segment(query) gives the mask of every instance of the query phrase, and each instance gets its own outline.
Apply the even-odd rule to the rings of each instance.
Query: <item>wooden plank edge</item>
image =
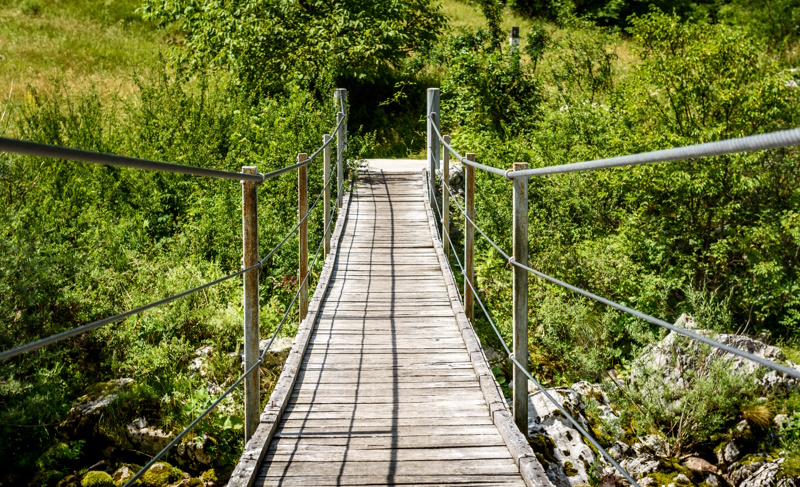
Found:
[[[553,487],[526,438],[515,424],[507,403],[489,365],[474,329],[468,321],[459,297],[453,274],[449,272],[449,263],[445,257],[441,243],[438,239],[436,224],[429,198],[427,170],[421,170],[425,202],[425,206],[434,247],[446,284],[451,305],[454,312],[474,370],[479,380],[480,386],[494,423],[502,437],[520,471],[521,476],[528,487]]]
[[[330,253],[326,259],[311,301],[307,316],[299,326],[294,342],[275,387],[260,418],[260,422],[253,436],[246,444],[243,453],[228,482],[228,487],[251,487],[256,480],[262,462],[291,396],[313,331],[315,327],[323,300],[328,291],[329,283],[338,255],[339,247],[349,215],[350,199],[353,189],[352,180],[350,190],[343,198],[342,205],[332,236]]]

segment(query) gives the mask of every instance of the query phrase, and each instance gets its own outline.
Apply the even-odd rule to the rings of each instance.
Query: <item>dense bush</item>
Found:
[[[284,91],[288,83],[297,82],[325,94],[343,76],[376,80],[401,63],[409,53],[429,45],[435,40],[443,25],[440,7],[429,0],[415,0],[399,2],[371,1],[344,1],[278,2],[255,0],[209,3],[196,0],[146,0],[143,10],[145,17],[165,24],[177,22],[186,36],[186,49],[180,51],[180,55],[200,65],[211,64],[231,67],[250,90]]]
[[[687,311],[721,320],[702,324],[731,333],[737,329],[766,330],[781,340],[798,340],[797,261],[798,152],[790,148],[757,153],[533,179],[530,185],[530,261],[542,271],[667,320]],[[583,23],[551,42],[530,86],[544,85],[546,90],[521,92],[522,81],[511,90],[496,89],[503,97],[489,97],[473,85],[486,80],[502,88],[503,75],[491,70],[496,54],[480,49],[475,37],[459,35],[450,40],[442,59],[464,57],[479,70],[454,68],[443,83],[443,122],[453,129],[456,146],[477,153],[480,161],[505,168],[519,159],[541,166],[613,156],[789,128],[797,124],[798,93],[789,72],[762,54],[762,45],[742,31],[727,26],[682,22],[677,16],[655,13],[632,19],[631,34],[639,61],[625,73],[615,72],[614,38]],[[532,280],[531,311],[534,362],[546,379],[598,377],[609,367],[625,362],[658,330],[551,286]],[[506,249],[510,248],[510,187],[492,175],[478,175],[478,223]],[[508,330],[508,266],[479,238],[479,280],[503,329]],[[506,122],[491,110],[509,110],[511,121]],[[503,73],[512,73],[509,57]]]
[[[0,156],[0,195],[2,199],[0,253],[0,347],[6,349],[188,289],[239,269],[241,251],[240,184],[228,181],[4,154]],[[0,454],[14,459],[7,476],[35,468],[37,459],[55,439],[73,399],[94,382],[128,376],[137,381],[100,425],[111,436],[124,430],[122,422],[142,417],[167,430],[182,428],[197,415],[197,408],[184,408],[186,403],[210,404],[206,382],[226,385],[240,373],[240,363],[228,355],[241,347],[241,280],[235,279],[148,312],[3,363],[0,372]],[[30,91],[9,134],[41,142],[234,171],[253,164],[264,172],[291,164],[302,149],[311,152],[334,124],[332,104],[319,104],[309,95],[294,91],[286,98],[253,100],[220,80],[202,77],[191,82],[166,75],[141,80],[139,94],[132,103],[104,103],[93,93],[82,95],[57,89],[47,93]],[[297,176],[293,172],[260,185],[259,222],[261,252],[266,253],[291,229],[296,218]],[[294,291],[284,283],[296,274],[296,236],[261,270],[262,334],[272,333]],[[241,432],[235,430],[241,401],[234,395],[227,413],[221,411],[197,428],[215,438],[212,449],[219,464],[227,465],[239,455]],[[214,346],[207,377],[188,371],[189,360],[200,345]],[[315,250],[322,231],[322,215],[318,208],[310,220],[310,248]],[[322,164],[309,166],[309,194],[315,196],[322,188]]]

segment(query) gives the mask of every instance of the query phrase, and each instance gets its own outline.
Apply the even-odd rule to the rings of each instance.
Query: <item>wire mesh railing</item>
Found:
[[[637,318],[800,380],[800,371],[775,362],[747,351],[723,343],[590,292],[548,275],[529,266],[527,260],[528,237],[527,218],[527,190],[529,177],[606,169],[625,166],[648,164],[765,150],[800,145],[800,128],[618,157],[531,169],[520,163],[507,170],[476,163],[473,154],[461,155],[449,142],[449,136],[443,135],[439,126],[438,101],[438,89],[428,89],[428,123],[429,190],[430,200],[441,222],[448,221],[442,216],[450,210],[448,202],[452,200],[464,220],[464,228],[474,228],[512,267]],[[463,208],[445,178],[441,177],[442,197],[441,209],[436,193],[439,144],[463,165],[504,177],[514,183],[514,224],[513,237],[514,247],[523,257],[518,259],[506,252],[474,222],[474,176],[465,178],[465,196]],[[465,252],[464,263],[455,255],[457,263],[463,275],[464,303],[469,307],[468,292],[475,299],[501,344],[515,371],[534,384],[559,411],[608,462],[632,485],[639,485],[543,386],[533,377],[528,369],[527,336],[527,279],[515,278],[513,306],[514,344],[522,343],[522,349],[512,352],[478,294],[468,260],[469,255]],[[523,389],[515,379],[513,393],[514,417],[517,424],[527,437],[527,384]],[[448,228],[436,232],[446,238],[450,248],[455,249]],[[475,242],[469,242],[469,232],[465,232],[465,248],[473,246]],[[471,316],[471,310],[465,309],[467,316]],[[441,175],[448,174],[443,167]],[[523,286],[519,289],[516,280]]]
[[[300,322],[306,317],[302,309],[303,298],[307,302],[308,290],[313,270],[323,250],[329,252],[329,238],[334,216],[341,206],[344,174],[344,149],[346,138],[346,89],[336,89],[335,96],[338,102],[337,121],[332,132],[323,136],[323,144],[308,157],[303,153],[299,154],[297,163],[265,173],[257,173],[253,167],[245,167],[242,172],[236,172],[163,162],[0,137],[0,152],[148,170],[239,181],[243,184],[243,263],[247,257],[255,257],[251,265],[243,265],[242,269],[201,285],[109,317],[98,320],[0,352],[0,362],[123,320],[240,276],[244,277],[245,337],[244,371],[233,383],[133,476],[125,482],[124,487],[132,486],[241,384],[247,380],[256,383],[255,394],[245,394],[245,442],[251,437],[257,425],[260,412],[259,368],[274,341],[291,315],[296,303],[301,302]],[[299,268],[305,270],[300,272],[298,289],[265,347],[258,354],[258,274],[254,278],[255,290],[248,288],[248,279],[282,248],[292,236],[299,233],[300,237]],[[258,239],[257,186],[251,186],[296,170],[298,173],[299,202],[298,222],[264,258],[258,258]],[[310,266],[308,266],[307,227],[310,216],[321,201],[324,201],[323,232]],[[308,177],[306,169],[320,154],[324,154],[323,188],[308,208],[306,190]],[[331,158],[330,148],[335,139],[337,148],[336,163],[336,177],[330,171]],[[331,186],[335,177],[337,181],[337,204],[330,210]],[[254,346],[248,346],[248,334],[256,338]],[[251,312],[248,320],[248,309],[255,310],[255,321]]]

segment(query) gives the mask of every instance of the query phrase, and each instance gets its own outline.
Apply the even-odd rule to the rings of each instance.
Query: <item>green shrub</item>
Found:
[[[646,435],[656,432],[667,455],[677,457],[710,440],[716,434],[723,433],[738,420],[742,407],[754,399],[757,387],[753,376],[731,372],[731,363],[723,359],[710,357],[710,347],[676,336],[672,346],[663,352],[671,358],[673,366],[680,374],[680,380],[665,374],[663,368],[653,363],[646,356],[635,364],[629,380],[619,389],[614,392],[614,400],[621,406],[623,422],[632,425],[637,434]],[[684,353],[688,355],[688,366],[679,366],[675,364]]]
[[[100,471],[91,471],[86,473],[81,481],[81,487],[115,487],[112,477],[108,473]]]
[[[20,4],[20,8],[22,12],[28,15],[37,15],[41,12],[42,8],[41,3],[37,0],[23,0]]]
[[[178,480],[182,477],[181,471],[165,462],[158,462],[151,466],[149,470],[143,474],[140,478],[144,487],[163,487]]]

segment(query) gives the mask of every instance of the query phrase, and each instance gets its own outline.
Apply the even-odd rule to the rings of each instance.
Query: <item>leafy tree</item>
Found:
[[[430,45],[437,37],[444,24],[439,5],[427,0],[350,0],[334,2],[322,0],[234,0],[223,2],[207,2],[200,0],[146,0],[143,10],[145,16],[162,24],[177,23],[185,34],[186,47],[178,56],[194,63],[231,67],[248,89],[256,91],[281,92],[294,81],[323,93],[341,76],[376,79],[387,69],[395,68],[410,53]]]

